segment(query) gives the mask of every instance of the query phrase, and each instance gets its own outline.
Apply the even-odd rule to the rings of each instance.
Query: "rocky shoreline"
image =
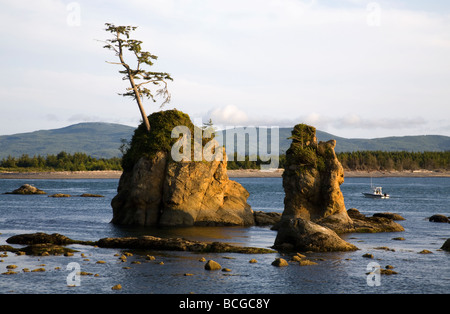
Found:
[[[4,172],[0,172],[0,179],[119,179],[122,174],[122,171],[84,171],[40,172]],[[450,177],[450,171],[439,171],[417,170],[415,171],[345,171],[345,177],[349,178],[356,177],[372,177],[376,178],[381,177]],[[264,171],[253,169],[242,169],[238,170],[227,170],[227,173],[230,178],[260,178],[281,177],[283,173],[283,169],[279,169],[272,171]]]
[[[0,179],[57,179],[117,179],[121,177],[122,171],[65,171],[58,172],[0,172]]]

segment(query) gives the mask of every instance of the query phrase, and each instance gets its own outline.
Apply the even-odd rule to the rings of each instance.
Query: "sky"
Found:
[[[175,108],[189,114],[193,120],[206,122],[210,117],[216,126],[268,126],[291,127],[299,123],[306,123],[337,136],[351,138],[371,138],[412,135],[450,135],[450,1],[396,0],[392,1],[332,0],[130,0],[65,1],[61,0],[0,0],[0,68],[0,135],[11,134],[58,128],[81,122],[108,122],[137,126],[140,122],[140,113],[134,100],[119,96],[129,86],[119,73],[120,66],[107,63],[118,61],[113,52],[102,47],[111,34],[104,31],[106,23],[138,26],[132,37],[143,41],[142,48],[159,57],[151,71],[169,72],[174,79],[168,87],[173,99],[161,109],[162,100],[143,102],[147,113]]]

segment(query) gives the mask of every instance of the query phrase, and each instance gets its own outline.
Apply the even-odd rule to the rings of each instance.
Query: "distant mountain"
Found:
[[[446,136],[436,135],[410,136],[377,138],[371,139],[352,139],[337,137],[325,132],[317,131],[317,136],[318,140],[325,141],[332,139],[337,140],[336,148],[336,152],[368,151],[402,151],[415,152],[434,151],[432,152],[441,151],[450,151],[450,137]]]
[[[119,150],[122,138],[129,140],[135,128],[119,124],[107,123],[98,122],[100,123],[81,123],[58,129],[45,130],[4,136],[0,136],[0,158],[4,158],[9,156],[19,157],[23,154],[28,154],[29,156],[38,155],[45,156],[48,154],[57,154],[62,151],[69,153],[82,152],[97,158],[110,158],[122,155]]]
[[[121,139],[130,140],[135,128],[119,124],[97,122],[95,123],[81,123],[57,129],[36,131],[28,133],[0,136],[0,159],[10,156],[19,157],[23,154],[45,156],[49,154],[57,154],[62,151],[69,153],[82,152],[97,158],[109,158],[122,155],[119,150]],[[367,150],[396,151],[412,151],[416,152],[429,151],[450,151],[450,137],[437,135],[419,136],[390,137],[370,139],[351,139],[339,137],[317,130],[317,137],[319,141],[327,141],[334,138],[337,142],[336,152],[346,152]],[[291,128],[279,128],[280,155],[286,152],[290,145]],[[238,134],[247,132],[242,128],[235,129]],[[223,131],[218,131],[218,139],[224,136]]]
[[[339,137],[319,130],[316,130],[316,136],[318,141],[327,141],[332,139],[336,140],[336,152],[370,151],[404,151],[413,152],[436,151],[450,151],[450,137],[437,135],[417,136],[391,137],[368,139],[351,139]],[[284,154],[289,147],[291,142],[290,138],[292,128],[279,128],[279,150],[280,154]],[[226,134],[221,131],[218,137],[219,143],[222,143],[224,135],[226,145]],[[241,134],[248,132],[243,128],[236,129],[236,133]],[[236,145],[234,150],[237,151]],[[267,139],[271,139],[269,135]],[[268,141],[268,145],[270,145],[270,141]],[[253,144],[256,145],[257,141]]]

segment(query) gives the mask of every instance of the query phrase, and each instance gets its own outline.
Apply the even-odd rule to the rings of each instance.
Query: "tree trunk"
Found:
[[[137,101],[140,112],[141,112],[142,118],[148,132],[150,132],[150,124],[147,116],[143,107],[141,99],[140,94],[134,82],[133,76],[131,74],[129,70],[129,80],[132,88],[135,93],[136,97],[136,101]]]
[[[122,45],[120,41],[119,42],[119,58],[121,62],[121,63],[125,68],[132,88],[135,94],[136,101],[137,101],[140,112],[141,112],[142,118],[148,132],[150,132],[150,124],[149,122],[143,106],[141,100],[140,94],[137,88],[132,74],[130,68],[125,62],[123,58],[122,49]],[[119,34],[117,34],[117,38],[119,39]]]

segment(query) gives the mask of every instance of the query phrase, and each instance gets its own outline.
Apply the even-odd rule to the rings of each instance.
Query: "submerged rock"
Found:
[[[298,261],[298,263],[300,266],[304,266],[317,265],[317,263],[309,260],[304,259],[306,260],[302,260]]]
[[[74,240],[67,237],[63,235],[56,233],[52,234],[48,234],[40,232],[29,234],[21,234],[9,237],[6,242],[10,244],[20,244],[24,245],[43,244],[65,245],[74,244],[80,244],[91,245],[95,242],[89,241],[84,241]]]
[[[11,192],[7,192],[4,194],[13,194],[28,195],[43,194],[47,194],[44,191],[37,188],[33,186],[28,184],[24,184],[19,188]]]
[[[62,246],[62,245],[71,244],[68,242],[64,242],[54,241],[60,244],[48,243],[49,242],[32,241],[28,240],[20,241],[21,235],[18,236],[15,236],[12,242],[11,241],[8,243],[24,244],[28,244],[28,246],[20,248],[15,248],[11,246],[7,245],[1,245],[0,250],[3,251],[15,252],[16,254],[23,255],[23,254],[30,255],[46,256],[51,255],[59,255],[76,252],[78,251]],[[27,239],[29,235],[25,235]]]
[[[255,212],[254,213],[255,225],[260,226],[276,225],[281,219],[281,213],[273,212],[269,212],[257,211]]]
[[[9,245],[0,245],[0,251],[5,252],[17,252],[20,250]],[[6,257],[8,256],[3,254],[1,255],[0,256],[1,257]]]
[[[284,259],[282,258],[276,258],[272,263],[273,266],[280,267],[284,267],[289,266],[288,262]]]
[[[347,213],[352,219],[364,219],[367,217],[364,214],[360,213],[361,212],[357,209],[355,208],[351,208],[349,209],[348,209]]]
[[[353,208],[348,210],[348,214],[352,219],[353,223],[351,227],[347,230],[343,230],[343,232],[371,233],[386,232],[400,232],[404,231],[403,226],[393,220],[394,217],[397,220],[401,220],[395,215],[382,215],[384,216],[374,214],[372,217],[368,217],[361,213],[357,209]],[[392,218],[386,218],[390,216]]]
[[[84,193],[79,196],[81,197],[92,197],[96,198],[94,197],[98,197],[100,198],[105,196],[98,194],[86,193]]]
[[[124,156],[123,161],[124,171],[119,182],[118,192],[112,201],[113,215],[112,223],[128,225],[163,226],[187,226],[200,225],[205,226],[254,225],[253,211],[247,201],[249,194],[245,188],[237,182],[229,180],[226,168],[227,164],[225,152],[219,157],[224,160],[202,161],[176,161],[172,159],[171,150],[178,138],[171,138],[172,130],[177,126],[184,126],[190,131],[193,139],[196,130],[188,115],[176,110],[156,112],[148,117],[152,126],[152,131],[148,132],[143,125],[136,129],[130,148]],[[193,142],[191,146],[199,145],[203,148],[203,143]]]
[[[406,220],[400,215],[395,213],[385,212],[383,213],[377,213],[373,214],[373,217],[377,217],[386,218],[394,220]]]
[[[105,248],[139,249],[152,250],[184,251],[217,253],[230,253],[259,254],[274,253],[276,251],[264,248],[236,246],[220,242],[210,242],[192,241],[181,238],[162,238],[150,236],[112,238],[103,238],[96,241],[86,241],[74,240],[60,234],[33,233],[35,234],[24,234],[13,236],[5,241],[12,244],[22,244],[29,245],[29,247],[19,249],[6,245],[1,245],[0,250],[14,252],[23,251],[27,254],[32,254],[41,255],[46,251],[50,254],[69,254],[77,251],[62,247],[64,245],[76,244],[89,245]],[[130,257],[131,253],[125,253],[121,259],[126,260],[126,255]]]
[[[23,248],[21,248],[21,251],[23,251],[28,255],[48,256],[49,255],[64,255],[66,256],[73,255],[74,252],[78,252],[77,250],[71,249],[60,245],[56,245],[47,243],[43,243],[41,244],[33,244]]]
[[[441,248],[442,250],[450,252],[450,238],[448,239],[447,239]]]
[[[204,267],[207,270],[220,270],[222,268],[220,264],[212,260],[208,260]]]
[[[389,275],[398,274],[397,272],[393,270],[388,268],[386,269],[384,269],[380,268],[380,274],[385,275]]]
[[[446,223],[450,222],[450,219],[448,217],[441,214],[436,214],[429,217],[429,221],[432,222],[441,222]]]
[[[109,238],[100,239],[96,243],[97,246],[105,248],[123,248],[134,249],[157,250],[185,251],[219,253],[234,253],[255,254],[274,253],[274,251],[269,249],[252,247],[245,247],[235,246],[220,242],[209,242],[193,241],[181,238],[162,238],[151,236],[141,236],[139,237]]]
[[[38,232],[39,233],[25,234],[21,234],[9,237],[5,242],[12,244],[25,244],[23,245],[36,244],[49,243],[57,245],[73,244],[75,241],[63,235],[57,233],[49,234]]]
[[[71,197],[71,195],[67,194],[60,193],[56,193],[56,194],[49,195],[48,197],[59,198],[64,198]]]

